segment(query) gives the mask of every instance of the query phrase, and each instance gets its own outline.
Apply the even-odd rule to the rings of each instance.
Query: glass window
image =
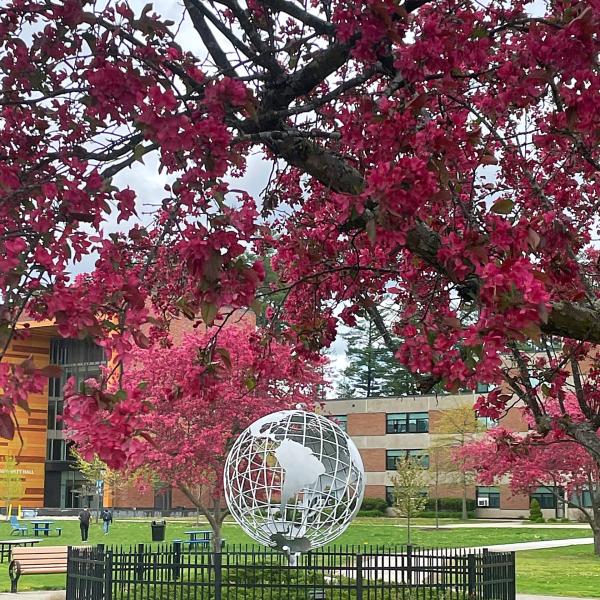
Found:
[[[592,496],[590,490],[584,489],[580,493],[574,494],[571,500],[575,504],[581,506],[585,508],[592,508]]]
[[[348,419],[347,415],[334,415],[330,417],[331,419],[332,420],[338,424],[341,429],[346,432],[347,431],[347,427]]]
[[[47,455],[46,457],[48,461],[66,461],[66,441],[63,439],[47,439]]]
[[[488,500],[488,508],[500,508],[500,490],[496,487],[477,487],[476,492],[476,496],[479,501],[480,498]]]
[[[387,425],[386,429],[387,433],[427,433],[429,422],[427,412],[413,413],[392,413],[387,415]]]
[[[394,504],[394,487],[392,486],[386,486],[386,500],[389,506],[395,505]]]
[[[396,470],[396,464],[399,459],[403,459],[409,457],[419,460],[424,468],[429,468],[429,456],[426,450],[420,449],[412,449],[408,450],[404,449],[400,449],[396,450],[386,450],[386,470]]]
[[[530,502],[535,499],[539,502],[541,509],[557,509],[557,500],[556,493],[562,498],[562,491],[560,488],[550,487],[538,487],[535,492],[530,495]]]
[[[478,415],[477,420],[480,425],[486,429],[490,429],[498,426],[499,422],[499,421],[490,417],[483,417],[479,416]]]
[[[476,393],[485,393],[489,392],[491,387],[493,387],[486,383],[477,383],[476,388]]]

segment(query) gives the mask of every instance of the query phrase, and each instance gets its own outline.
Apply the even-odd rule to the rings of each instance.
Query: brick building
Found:
[[[327,400],[324,407],[325,413],[335,418],[355,442],[362,456],[366,473],[366,496],[391,499],[393,486],[392,479],[397,458],[408,455],[420,458],[424,466],[429,467],[429,452],[436,435],[442,435],[435,428],[443,412],[461,405],[475,402],[472,394],[457,395],[356,398]],[[537,498],[546,517],[564,517],[565,509],[550,491],[541,487],[530,496],[513,495],[506,484],[495,487],[480,487],[473,485],[468,487],[468,497],[477,501],[477,516],[491,518],[528,516],[531,498]],[[462,498],[462,485],[458,482],[455,473],[440,476],[439,497]],[[499,423],[515,431],[527,431],[527,426],[518,407],[512,407]],[[480,421],[484,429],[496,424],[483,417]],[[570,516],[577,518],[579,512],[574,510]]]

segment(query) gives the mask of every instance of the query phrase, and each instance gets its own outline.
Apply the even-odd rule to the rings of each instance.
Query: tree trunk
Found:
[[[439,500],[436,494],[435,503],[435,525],[436,529],[439,529]]]
[[[462,507],[462,517],[463,521],[468,519],[467,506],[467,485],[466,478],[464,478],[463,481],[463,486]]]
[[[411,522],[410,511],[408,511],[407,514],[407,544],[410,545],[411,543]]]
[[[600,557],[600,529],[593,528],[594,550],[594,554],[599,557]]]

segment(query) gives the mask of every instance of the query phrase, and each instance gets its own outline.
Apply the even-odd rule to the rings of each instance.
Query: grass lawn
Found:
[[[505,543],[584,537],[590,536],[590,531],[583,529],[552,529],[541,527],[536,529],[492,528],[467,528],[434,530],[432,521],[420,520],[419,526],[412,531],[413,544],[429,547],[452,547],[481,546]],[[600,589],[600,561],[594,561],[589,547],[580,547],[519,553],[518,558],[519,583],[518,592],[533,593],[538,590],[537,585],[555,585],[553,593],[565,595],[574,594],[578,588],[571,589],[559,586],[566,569],[558,567],[559,557],[575,550],[579,552],[581,557],[589,557],[591,565],[596,567],[596,595]],[[346,545],[361,545],[365,544],[389,546],[406,543],[406,531],[403,521],[398,519],[378,519],[358,518],[336,543]],[[92,523],[90,527],[90,544],[104,543],[108,545],[127,545],[150,542],[151,534],[149,521],[115,521],[107,537],[102,533],[101,524]],[[64,589],[64,575],[24,576],[19,583],[19,590],[46,589]],[[42,537],[41,545],[76,545],[80,543],[78,522],[73,520],[55,522],[64,529],[61,537]],[[185,530],[197,528],[194,521],[168,520],[166,542],[176,539],[186,539]],[[224,524],[223,535],[230,544],[253,543],[236,524],[229,522]],[[9,590],[8,564],[0,564],[0,592]],[[556,564],[550,567],[541,558],[543,552],[556,552]],[[10,538],[10,526],[0,522],[0,539]],[[574,564],[572,574],[584,572]],[[591,590],[595,587],[590,584],[587,589]],[[199,525],[202,530],[207,525]],[[535,557],[540,556],[539,562]],[[520,573],[527,573],[526,577]]]
[[[600,597],[600,558],[593,556],[593,546],[584,545],[560,548],[518,552],[516,556],[517,574],[517,592],[544,595],[557,595]]]

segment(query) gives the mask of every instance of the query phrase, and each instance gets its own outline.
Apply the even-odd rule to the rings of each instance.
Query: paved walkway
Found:
[[[592,537],[588,538],[573,538],[557,540],[551,540],[530,542],[526,542],[506,544],[492,545],[470,548],[473,550],[479,550],[486,548],[492,551],[516,551],[533,550],[581,545],[593,544],[595,540]]]
[[[502,522],[496,521],[485,521],[487,522],[467,523],[443,524],[439,526],[440,529],[473,528],[512,528],[559,529],[590,529],[589,524],[575,523],[558,524],[554,523],[537,524],[520,521],[506,521]],[[430,525],[425,526],[421,525],[417,527],[430,529],[434,527]]]
[[[66,591],[35,591],[31,592],[20,592],[15,594],[11,593],[0,593],[0,600],[65,600]]]
[[[575,598],[576,597],[558,596],[543,596],[524,594],[517,594],[517,600],[600,600],[594,598],[584,597],[586,598],[581,597]]]

